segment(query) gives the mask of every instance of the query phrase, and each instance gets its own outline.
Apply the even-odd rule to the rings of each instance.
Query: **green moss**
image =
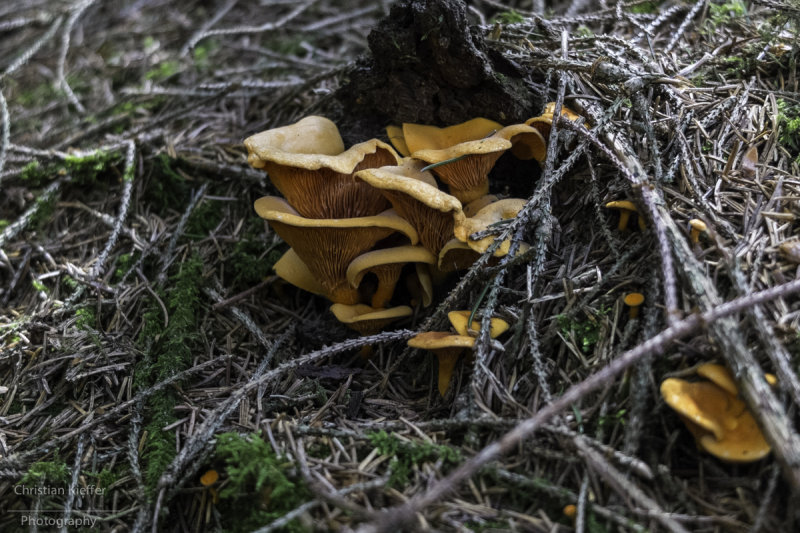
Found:
[[[164,318],[161,307],[152,299],[143,316],[143,326],[137,342],[144,353],[143,358],[135,365],[134,386],[137,391],[143,390],[189,367],[192,362],[192,346],[198,341],[199,335],[197,326],[200,294],[203,286],[201,259],[196,255],[180,265],[180,271],[169,279],[169,291],[159,291],[159,297],[164,301],[169,313],[169,325],[164,328]],[[165,468],[175,456],[175,438],[173,432],[166,432],[162,429],[176,420],[173,410],[179,398],[171,387],[151,395],[147,403],[145,429],[148,435],[142,455],[143,469],[146,486],[152,495]]]
[[[585,321],[580,321],[572,317],[560,314],[555,317],[559,328],[563,336],[567,338],[574,337],[578,345],[584,353],[589,353],[597,342],[601,331],[601,327],[602,317],[606,316],[611,309],[603,305],[599,311],[588,316]]]
[[[388,486],[401,487],[407,484],[411,475],[414,470],[414,466],[427,462],[441,461],[444,466],[453,466],[458,464],[461,458],[460,453],[457,449],[444,445],[438,445],[428,442],[406,442],[393,435],[382,430],[368,435],[371,444],[376,447],[381,454],[394,456],[389,465],[391,472]]]
[[[262,220],[254,215],[250,220],[242,237],[235,245],[233,251],[225,262],[226,272],[230,273],[230,277],[226,282],[235,290],[243,290],[262,281],[265,277],[271,275],[273,266],[284,253],[285,247],[276,248],[268,251],[261,236],[264,230]]]
[[[104,467],[100,472],[85,472],[86,476],[94,480],[95,480],[97,488],[105,490],[118,481],[123,475],[120,473]]]
[[[662,2],[650,1],[646,1],[630,7],[631,13],[640,14],[654,14],[659,12],[659,6]]]
[[[170,78],[178,72],[180,67],[180,62],[173,60],[167,60],[159,63],[145,74],[145,79],[160,82]]]
[[[310,498],[310,493],[303,483],[294,477],[292,464],[276,456],[271,447],[258,433],[244,436],[234,433],[223,433],[217,437],[215,456],[216,462],[224,464],[224,473],[227,478],[226,483],[219,494],[220,500],[219,509],[230,532],[251,531],[286,514]],[[299,522],[294,521],[285,526],[284,531],[293,532],[308,531]]]
[[[782,99],[777,99],[778,108],[777,123],[779,131],[778,140],[791,155],[796,164],[800,165],[800,104],[795,103]]]
[[[507,24],[511,24],[520,23],[525,21],[525,17],[513,9],[500,13],[491,19],[491,23]]]
[[[176,171],[177,161],[171,158],[165,153],[160,153],[152,160],[153,166],[150,179],[144,191],[143,202],[150,204],[158,213],[164,213],[178,205],[184,205],[189,196],[191,188],[186,179]]]
[[[64,166],[75,182],[82,185],[88,185],[95,184],[102,173],[104,173],[112,166],[120,162],[120,157],[118,153],[101,150],[97,150],[85,155],[79,156],[68,155],[64,160]]]
[[[92,331],[96,329],[96,321],[97,319],[95,309],[89,306],[76,308],[75,315],[76,318],[75,323],[75,327],[80,330],[87,331]]]
[[[30,226],[40,230],[50,219],[54,213],[56,202],[56,195],[51,195],[48,197],[39,196],[36,201],[37,209],[30,221]]]
[[[140,257],[139,251],[132,254],[121,254],[117,259],[116,266],[113,278],[114,281],[120,281],[130,270]]]
[[[204,198],[195,208],[187,221],[185,233],[186,236],[195,239],[202,239],[207,237],[210,232],[216,228],[221,221],[224,215],[222,207],[216,202]]]
[[[70,480],[70,469],[64,460],[60,460],[57,451],[52,461],[42,461],[34,462],[16,485],[31,487],[39,485],[55,486],[64,485]]]

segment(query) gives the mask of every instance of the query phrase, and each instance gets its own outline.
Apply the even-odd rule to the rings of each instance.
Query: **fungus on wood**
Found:
[[[389,13],[368,36],[370,54],[360,59],[349,73],[349,80],[335,94],[342,107],[342,117],[337,121],[344,136],[375,134],[388,124],[417,123],[443,126],[460,123],[475,117],[485,117],[501,123],[521,123],[539,110],[544,102],[540,95],[531,90],[529,81],[515,64],[489,48],[479,30],[470,27],[465,2],[461,0],[402,0],[393,5]]]

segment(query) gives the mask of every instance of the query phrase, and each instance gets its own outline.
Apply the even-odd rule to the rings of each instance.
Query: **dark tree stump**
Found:
[[[487,47],[482,36],[469,29],[464,0],[401,0],[391,8],[390,13],[368,36],[370,55],[359,60],[349,76],[349,80],[336,93],[336,98],[343,108],[338,121],[345,137],[357,136],[362,141],[365,134],[373,135],[389,123],[409,122],[447,126],[481,116],[506,124],[521,122],[539,112],[543,103],[542,97],[534,93],[523,80],[523,74],[515,65]]]

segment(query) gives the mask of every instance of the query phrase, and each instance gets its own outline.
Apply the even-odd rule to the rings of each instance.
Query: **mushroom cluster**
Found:
[[[336,125],[327,118],[312,115],[288,126],[267,130],[245,139],[249,164],[265,171],[282,197],[266,196],[255,201],[255,210],[291,248],[275,265],[276,274],[290,284],[331,300],[333,314],[349,327],[363,334],[373,334],[395,320],[413,313],[409,305],[392,306],[399,278],[406,272],[408,286],[415,289],[417,301],[429,306],[433,297],[433,280],[443,279],[445,273],[469,267],[496,239],[492,236],[472,240],[472,235],[504,220],[513,219],[526,203],[521,199],[501,199],[489,194],[488,175],[498,158],[509,149],[517,158],[543,160],[553,111],[545,109],[545,114],[530,120],[531,124],[504,126],[481,117],[447,128],[410,124],[386,128],[393,147],[375,138],[346,149]],[[500,243],[493,257],[508,255],[511,241]],[[440,188],[439,183],[446,184],[448,193]]]
[[[706,380],[691,382],[675,378],[668,378],[661,383],[661,394],[666,403],[680,415],[687,427],[693,434],[699,448],[721,459],[731,462],[747,462],[759,460],[770,452],[770,448],[749,410],[742,400],[738,398],[738,390],[731,374],[724,366],[708,363],[699,366],[695,372]],[[768,373],[765,379],[773,385],[776,378]]]

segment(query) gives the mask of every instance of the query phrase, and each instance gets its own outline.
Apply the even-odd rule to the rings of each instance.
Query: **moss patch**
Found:
[[[201,259],[196,255],[181,265],[181,270],[170,279],[170,291],[159,291],[159,296],[165,303],[169,312],[169,323],[165,328],[162,308],[153,299],[143,318],[144,325],[137,341],[145,356],[136,364],[134,386],[137,391],[143,390],[189,367],[192,360],[192,347],[198,340],[198,302],[203,284]],[[150,396],[146,409],[147,417],[144,428],[147,433],[147,438],[142,455],[143,471],[146,487],[152,494],[163,471],[175,456],[175,438],[173,433],[161,429],[175,421],[174,409],[179,397],[170,387]]]
[[[244,436],[234,433],[223,433],[217,437],[215,459],[223,464],[228,483],[219,493],[220,501],[219,508],[225,520],[227,531],[236,532],[252,531],[282,516],[308,500],[311,496],[308,490],[300,480],[294,479],[292,464],[276,456],[271,447],[258,433]],[[298,521],[292,521],[281,531],[296,532],[308,531]]]
[[[396,487],[401,487],[407,484],[416,465],[428,462],[442,461],[443,466],[454,466],[460,463],[461,456],[458,450],[445,445],[438,445],[427,442],[407,442],[382,430],[368,435],[371,444],[377,448],[382,455],[389,455],[393,456],[389,466],[392,471],[387,486]]]

